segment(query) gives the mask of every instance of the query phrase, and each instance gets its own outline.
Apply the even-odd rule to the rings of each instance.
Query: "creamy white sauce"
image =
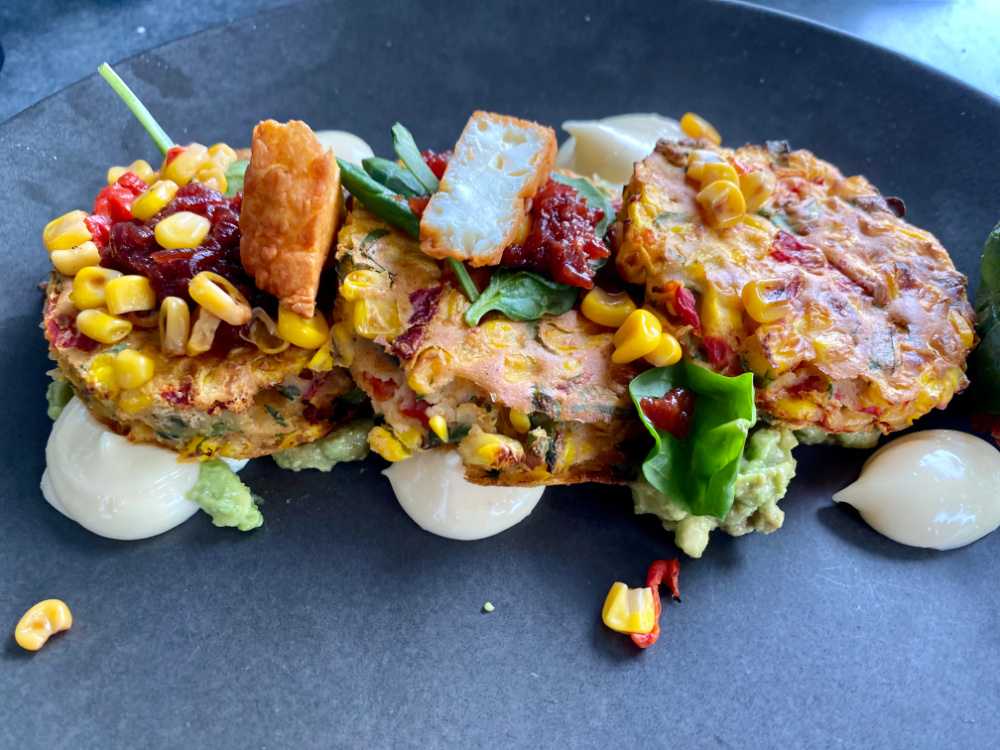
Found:
[[[324,147],[333,149],[334,156],[360,166],[363,159],[374,155],[370,146],[358,136],[350,132],[337,130],[321,130],[315,132],[316,137]]]
[[[982,538],[1000,526],[1000,452],[991,443],[968,434],[949,430],[927,430],[896,439],[876,451],[865,464],[858,480],[833,496],[835,501],[847,503],[857,508],[866,522],[880,533],[898,542],[912,546],[946,550],[963,546]]]
[[[404,511],[423,529],[439,536],[459,540],[476,540],[495,535],[515,525],[527,517],[536,506],[544,491],[544,487],[525,488],[487,487],[476,485],[465,480],[461,457],[453,450],[434,450],[416,454],[411,458],[393,464],[382,473],[389,479],[395,494]]]
[[[560,148],[556,166],[570,169],[585,176],[596,175],[616,185],[623,185],[631,179],[634,163],[651,154],[659,138],[677,139],[686,138],[677,121],[654,114],[625,114],[592,121],[566,121],[561,127],[572,135]]]
[[[94,533],[111,539],[132,540],[156,536],[181,524],[198,510],[199,506],[186,498],[186,493],[197,483],[200,464],[193,462],[179,462],[177,453],[155,445],[130,443],[127,439],[112,432],[94,418],[78,399],[72,398],[53,426],[46,448],[47,467],[42,477],[41,486],[44,497],[54,508]],[[242,469],[248,461],[226,461],[236,471]]]

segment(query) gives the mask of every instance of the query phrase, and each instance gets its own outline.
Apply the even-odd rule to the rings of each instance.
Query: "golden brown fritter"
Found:
[[[645,286],[646,300],[665,316],[666,328],[681,341],[686,355],[724,373],[754,372],[761,417],[794,428],[817,427],[829,433],[890,432],[904,428],[934,407],[944,408],[954,394],[966,387],[965,361],[973,342],[974,313],[966,298],[967,278],[956,270],[946,251],[932,235],[901,220],[901,201],[885,198],[862,176],[844,178],[836,168],[804,150],[790,151],[782,141],[732,150],[713,146],[706,141],[663,142],[652,155],[636,165],[616,227],[617,267],[624,280]],[[686,174],[691,149],[711,149],[741,174],[761,170],[777,183],[775,191],[758,210],[729,229],[712,230],[696,200],[700,186]],[[741,297],[749,282],[767,282],[785,313],[776,321],[759,323],[749,315]]]

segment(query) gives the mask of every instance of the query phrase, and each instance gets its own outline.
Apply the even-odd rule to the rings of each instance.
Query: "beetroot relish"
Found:
[[[586,289],[594,288],[593,278],[596,272],[592,261],[609,256],[610,250],[594,230],[604,217],[603,210],[588,207],[575,189],[562,183],[551,180],[536,194],[531,211],[532,230],[523,244],[509,246],[505,251],[501,262],[503,266],[529,269],[549,273],[557,282]]]
[[[653,398],[645,397],[640,400],[640,407],[644,415],[655,428],[667,432],[680,441],[685,439],[690,432],[696,397],[693,392],[682,388],[673,388],[660,398]]]

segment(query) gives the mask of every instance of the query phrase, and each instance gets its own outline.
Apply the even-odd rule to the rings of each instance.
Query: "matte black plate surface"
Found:
[[[5,292],[0,300],[5,447],[0,454],[0,633],[9,633],[26,607],[43,598],[63,597],[74,611],[75,627],[31,656],[0,634],[0,747],[7,748],[277,748],[485,746],[694,747],[984,747],[1000,738],[1000,652],[997,629],[1000,534],[951,554],[914,550],[884,540],[829,498],[856,475],[865,454],[833,449],[799,449],[800,470],[785,501],[786,527],[772,536],[714,537],[705,559],[681,563],[682,604],[665,606],[661,641],[644,653],[600,623],[599,608],[612,581],[641,582],[651,560],[677,554],[654,517],[633,517],[627,490],[590,487],[552,490],[529,519],[503,536],[476,543],[451,542],[422,532],[399,509],[375,459],[325,475],[281,473],[268,459],[256,460],[243,476],[265,499],[266,526],[249,535],[215,529],[202,514],[170,534],[144,542],[116,543],[89,534],[46,505],[38,489],[50,423],[45,416],[46,348],[38,326],[41,296],[35,287],[49,269],[39,235],[47,220],[93,201],[108,166],[156,154],[142,130],[102,80],[91,76],[0,126],[0,219]],[[302,118],[317,128],[350,128],[387,155],[391,123],[402,120],[425,147],[449,148],[472,109],[485,108],[548,122],[634,111],[699,112],[719,127],[729,144],[784,137],[906,199],[910,220],[936,233],[974,284],[982,242],[1000,214],[995,156],[1000,117],[998,103],[907,60],[815,26],[741,6],[710,3],[598,3],[566,9],[550,4],[436,3],[425,8],[392,2],[294,6],[190,37],[122,63],[118,69],[177,141],[245,143],[259,118]]]

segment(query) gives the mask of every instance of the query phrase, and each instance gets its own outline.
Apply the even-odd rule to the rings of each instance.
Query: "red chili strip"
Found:
[[[659,621],[661,613],[661,600],[659,592],[659,586],[665,579],[671,591],[671,595],[679,603],[678,579],[680,567],[677,559],[671,560],[658,560],[652,563],[647,574],[646,586],[651,588],[654,602],[655,614],[655,623],[652,631],[647,634],[630,634],[635,644],[641,648],[647,648],[657,641],[660,632]]]

